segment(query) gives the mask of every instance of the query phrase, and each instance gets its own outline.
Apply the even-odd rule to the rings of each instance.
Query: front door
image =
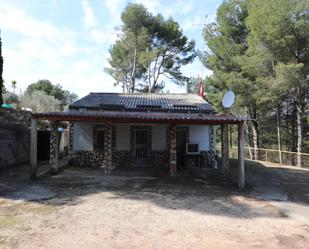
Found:
[[[148,164],[149,163],[148,159],[149,155],[149,130],[146,128],[136,128],[134,131],[134,152],[133,150],[134,156],[134,164],[137,166],[144,166]]]

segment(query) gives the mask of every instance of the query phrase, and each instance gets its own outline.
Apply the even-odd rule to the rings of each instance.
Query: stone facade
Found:
[[[177,162],[176,145],[177,147],[176,140],[176,127],[175,125],[171,125],[169,129],[168,139],[169,141],[169,160],[170,174],[171,176],[175,176],[177,173]]]
[[[150,153],[151,165],[156,167],[156,166],[160,167],[164,167],[168,165],[169,163],[169,153],[166,149],[166,151],[152,150]]]
[[[131,126],[130,147],[128,150],[116,150],[115,145],[115,126],[109,125],[94,126],[93,139],[93,151],[73,151],[73,141],[74,127],[72,123],[69,128],[70,132],[69,151],[70,161],[72,165],[87,166],[98,166],[103,168],[108,174],[116,167],[129,167],[134,165],[134,143],[133,145],[134,137],[134,126]],[[167,165],[170,169],[171,175],[176,175],[177,171],[176,140],[176,129],[185,129],[186,139],[186,143],[190,143],[190,132],[189,127],[184,126],[182,127],[177,127],[174,125],[168,129],[167,144],[167,150],[151,150],[151,132],[149,132],[149,161],[152,166],[166,167]],[[202,156],[201,156],[199,165],[202,167],[209,167],[214,165],[215,145],[215,140],[213,127],[210,127],[210,133],[209,137],[210,149],[209,151],[201,151]],[[97,129],[104,130],[104,149],[98,147],[96,143],[97,139]],[[194,162],[188,162],[185,163],[189,166],[194,164]],[[152,129],[149,126],[147,128]]]
[[[50,123],[50,167],[51,173],[57,173],[58,169],[58,153],[59,155],[58,146],[59,142],[58,135],[58,122],[54,121],[53,121],[51,122]]]
[[[209,165],[210,165],[215,168],[217,167],[217,156],[216,149],[215,132],[215,127],[211,125],[209,127],[209,146],[208,157]]]
[[[107,124],[105,128],[104,143],[104,152],[103,163],[103,167],[106,173],[110,173],[113,169],[114,168],[112,162],[112,128],[111,124]]]
[[[73,151],[73,141],[74,131],[74,127],[73,123],[69,123],[68,127],[69,131],[69,135],[68,150],[68,157],[69,161],[73,159],[74,152]]]
[[[70,160],[70,164],[73,165],[80,166],[99,167],[104,167],[103,162],[104,158],[104,154],[103,151],[74,151],[74,152],[71,159]]]
[[[13,166],[17,164],[29,162],[30,158],[30,128],[31,112],[24,112],[10,111],[0,110],[0,168],[7,168]]]
[[[113,150],[112,157],[112,162],[114,167],[125,167],[132,166],[132,159],[130,155],[130,150]]]

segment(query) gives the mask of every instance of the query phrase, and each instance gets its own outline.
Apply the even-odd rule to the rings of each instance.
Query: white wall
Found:
[[[208,125],[191,125],[190,127],[189,125],[190,133],[190,143],[197,144],[199,144],[199,150],[209,150],[209,130]]]
[[[152,133],[152,150],[166,150],[167,132],[167,126],[165,125],[160,125],[158,126],[153,126],[151,127]]]
[[[74,122],[74,127],[73,146],[73,150],[79,150],[88,151],[92,151],[93,149],[93,124],[81,123],[76,122],[75,124]]]
[[[116,135],[116,150],[129,150],[130,148],[130,142],[131,136],[130,134],[131,130],[129,125],[116,125],[115,129]]]

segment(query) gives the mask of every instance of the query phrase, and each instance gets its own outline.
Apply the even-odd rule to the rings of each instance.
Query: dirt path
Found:
[[[250,197],[248,193],[239,192],[236,187],[227,182],[216,184],[205,178],[177,178],[116,175],[104,176],[99,170],[69,169],[56,176],[45,178],[35,183],[49,192],[56,193],[57,197],[42,201],[22,201],[5,197],[0,198],[0,248],[58,248],[156,248],[286,248],[308,248],[309,240],[309,227],[282,214],[278,208],[264,201]]]

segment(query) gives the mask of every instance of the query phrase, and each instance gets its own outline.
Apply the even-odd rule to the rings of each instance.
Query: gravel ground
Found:
[[[210,174],[202,172],[204,176],[179,177],[175,178],[158,176],[152,173],[148,174],[140,174],[124,172],[117,172],[105,177],[101,170],[70,168],[55,176],[45,177],[35,182],[27,181],[25,175],[26,169],[20,169],[17,174],[9,173],[0,175],[0,248],[20,248],[24,249],[45,248],[120,248],[257,248],[308,248],[309,242],[309,226],[288,217],[276,207],[265,201],[250,196],[250,188],[245,192],[240,192],[234,184],[216,174]],[[33,200],[22,198],[23,193],[27,193],[28,189],[37,191],[31,195]]]

